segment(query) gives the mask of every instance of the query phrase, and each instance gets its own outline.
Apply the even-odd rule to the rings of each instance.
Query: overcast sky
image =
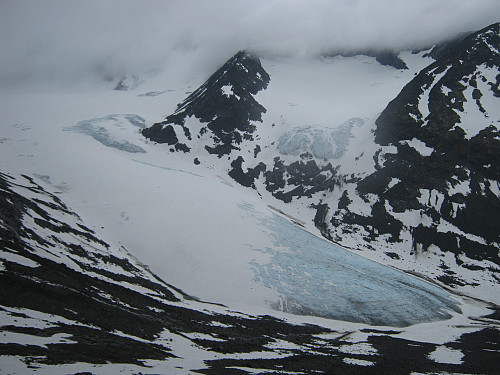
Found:
[[[360,49],[368,47],[399,49],[425,46],[463,31],[476,30],[500,20],[500,1],[496,0],[244,0],[84,0],[0,0],[0,85],[35,79],[68,82],[90,75],[102,78],[116,79],[123,75],[161,69],[172,69],[178,66],[208,74],[238,50],[249,49],[266,56],[312,56],[331,49]]]

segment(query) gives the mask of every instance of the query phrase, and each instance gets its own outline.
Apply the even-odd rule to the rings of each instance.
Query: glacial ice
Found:
[[[126,139],[124,139],[128,125],[132,125],[134,127],[143,128],[145,125],[145,120],[140,116],[133,114],[127,114],[123,115],[113,114],[104,117],[81,121],[74,126],[63,128],[67,131],[73,131],[91,136],[91,137],[106,146],[132,153],[147,153],[144,149]]]
[[[351,118],[337,127],[331,128],[309,125],[294,128],[288,131],[279,138],[277,147],[281,154],[296,156],[303,153],[308,152],[318,159],[335,159],[341,157],[346,151],[352,136],[352,129],[354,125],[361,126],[364,124],[364,120],[360,118]]]
[[[260,225],[269,231],[275,246],[267,249],[254,249],[271,255],[271,261],[265,264],[252,262],[255,279],[281,294],[283,300],[271,302],[272,308],[295,314],[308,315],[353,322],[401,327],[419,323],[446,319],[451,317],[451,311],[461,311],[452,296],[437,286],[394,269],[364,258],[310,233],[277,214],[266,216],[258,214],[251,204],[245,203],[238,206],[255,217]]]

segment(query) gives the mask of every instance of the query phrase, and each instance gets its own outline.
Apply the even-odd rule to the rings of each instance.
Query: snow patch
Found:
[[[447,182],[448,188],[447,192],[449,196],[452,196],[456,194],[461,194],[465,196],[466,196],[471,193],[470,184],[470,180],[463,180],[465,181],[458,180],[458,177],[455,177],[454,182],[456,183],[453,183],[449,181]]]
[[[234,95],[233,88],[231,85],[226,85],[221,88],[222,93],[227,97]]]
[[[447,87],[448,86],[442,85],[441,88],[442,93],[447,96],[448,96],[449,93],[453,91]]]
[[[435,350],[428,355],[428,358],[438,363],[449,364],[456,364],[458,365],[463,363],[463,359],[464,355],[463,355],[462,351],[454,349],[449,348],[445,346],[438,346]]]
[[[497,197],[500,198],[500,182],[495,180],[490,180],[488,179],[489,186],[489,190]]]
[[[422,94],[420,94],[418,105],[419,111],[422,116],[422,120],[426,121],[425,120],[430,113],[429,106],[428,108],[429,100],[429,94],[436,84],[438,84],[441,79],[447,72],[451,66],[448,66],[444,71],[436,75],[435,76],[431,84],[426,88],[424,90]],[[430,75],[438,68],[434,68],[434,69],[426,74]]]
[[[81,121],[74,126],[64,128],[64,130],[76,132],[88,135],[105,146],[132,153],[145,153],[146,151],[141,147],[133,143],[130,139],[135,139],[138,137],[131,137],[136,131],[131,131],[130,125],[141,128],[144,127],[145,121],[142,117],[135,115],[129,114],[127,115],[109,115],[101,118],[97,118],[89,120]]]
[[[1,342],[4,344],[13,343],[23,345],[30,345],[42,347],[47,348],[47,344],[60,344],[77,343],[69,339],[73,336],[69,334],[55,334],[49,337],[43,337],[27,334],[15,332],[4,331],[0,333]]]
[[[395,186],[400,182],[401,182],[401,180],[397,178],[395,178],[393,177],[389,183],[386,190],[388,190]]]
[[[371,355],[378,355],[378,351],[369,343],[365,342],[360,342],[362,343],[356,343],[349,345],[341,345],[338,350],[343,353],[350,354]]]
[[[438,212],[441,210],[441,206],[444,200],[444,194],[435,189],[430,190],[426,189],[419,189],[421,196],[417,198],[420,203],[425,206],[430,206],[435,208]]]
[[[461,119],[460,123],[456,125],[465,131],[465,138],[470,139],[477,135],[480,131],[492,125],[498,129],[498,124],[500,120],[500,99],[493,94],[491,87],[496,84],[496,77],[500,72],[500,68],[491,68],[483,64],[477,68],[475,73],[471,74],[467,79],[476,78],[477,89],[463,80],[461,83],[467,86],[463,93],[465,100],[463,104],[463,111],[455,110]],[[478,92],[481,95],[477,96]]]
[[[342,358],[343,362],[350,365],[363,366],[373,366],[374,364],[374,362],[369,361],[360,359],[350,358]]]
[[[40,264],[34,261],[19,254],[14,253],[6,251],[1,251],[0,254],[0,258],[2,258],[7,261],[19,264],[27,267],[34,268],[38,267],[41,265]]]
[[[466,233],[461,230],[457,227],[451,223],[447,221],[440,217],[440,221],[437,227],[437,231],[439,232],[446,233],[450,232],[458,234],[467,238],[472,241],[479,243],[483,245],[488,245],[486,241],[481,237],[468,233]]]
[[[431,155],[434,150],[434,149],[429,147],[422,141],[416,138],[411,139],[413,140],[408,140],[404,141],[407,145],[413,148],[423,156],[427,157]]]

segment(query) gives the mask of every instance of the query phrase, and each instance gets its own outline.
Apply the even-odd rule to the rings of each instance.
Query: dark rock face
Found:
[[[500,66],[500,54],[493,49],[500,44],[500,37],[498,33],[499,24],[495,24],[489,27],[468,36],[459,43],[449,46],[437,61],[420,72],[385,109],[377,120],[376,140],[380,145],[395,144],[399,141],[412,139],[416,136],[431,147],[445,147],[452,148],[456,141],[464,140],[464,135],[458,130],[452,130],[460,120],[460,115],[456,112],[462,112],[465,99],[464,90],[469,86],[477,88],[477,81],[487,79],[477,71],[478,67],[494,68]],[[430,88],[428,106],[429,114],[423,119],[418,106],[420,95]],[[498,77],[496,82],[489,82],[490,90],[498,98]],[[467,149],[462,143],[460,149],[462,153],[462,160],[466,157],[465,153]],[[478,110],[484,113],[480,102],[477,102]],[[442,91],[443,86],[452,91],[446,93]],[[451,131],[457,134],[447,134]],[[444,140],[446,144],[441,144]]]
[[[311,198],[315,193],[328,191],[332,191],[335,186],[339,185],[341,180],[337,175],[337,169],[333,167],[330,162],[325,165],[314,160],[309,160],[306,158],[287,164],[279,157],[274,157],[273,164],[269,167],[261,161],[255,168],[242,169],[243,158],[240,156],[230,164],[232,168],[229,172],[229,176],[242,185],[255,188],[255,180],[262,178],[266,190],[271,193],[274,197],[286,203],[290,203],[295,198]]]
[[[408,69],[408,67],[404,61],[398,57],[399,53],[392,50],[385,50],[365,49],[367,50],[362,50],[346,52],[337,52],[335,51],[327,54],[326,56],[329,57],[339,56],[350,57],[358,55],[363,55],[371,57],[375,57],[376,61],[382,65],[390,66],[396,69],[403,70]]]
[[[242,166],[244,159],[239,155],[231,164],[232,169],[227,173],[231,178],[240,184],[247,187],[251,187],[255,188],[254,181],[262,172],[266,170],[266,167],[264,163],[260,163],[257,167],[250,169],[245,172]]]
[[[288,203],[294,198],[305,197],[311,198],[314,193],[325,191],[331,191],[337,182],[336,169],[329,163],[322,166],[317,164],[316,160],[300,160],[287,165],[277,156],[274,160],[273,170],[269,170],[264,173],[266,190],[272,193],[274,197]]]
[[[374,56],[379,63],[383,65],[391,66],[397,69],[403,70],[408,68],[405,62],[399,58],[397,54],[395,52],[391,51],[380,51],[382,52],[377,52],[372,55],[373,56]]]
[[[488,71],[497,71],[500,66],[500,24],[497,23],[439,50],[438,59],[418,74],[385,109],[376,122],[375,140],[379,145],[395,147],[397,151],[386,152],[384,147],[375,155],[376,171],[356,184],[356,194],[366,201],[375,196],[376,200],[371,206],[371,215],[367,217],[349,211],[349,203],[352,199],[346,191],[337,209],[330,208],[331,219],[329,223],[318,221],[317,225],[328,238],[339,239],[344,231],[361,227],[370,235],[364,239],[371,241],[384,234],[389,234],[389,241],[400,241],[401,231],[410,231],[413,239],[411,252],[427,251],[431,245],[455,255],[457,264],[469,267],[466,259],[486,260],[497,266],[490,269],[500,283],[500,199],[498,192],[500,177],[500,121],[484,108],[488,99],[499,100],[500,73],[492,78]],[[403,221],[398,214],[420,212],[421,223],[416,225]],[[486,125],[478,128],[471,121]],[[327,217],[322,206],[320,217]]]
[[[446,55],[457,45],[466,37],[474,32],[465,32],[461,33],[455,37],[444,41],[439,43],[432,47],[431,51],[425,54],[424,57],[431,57],[435,60],[439,59]],[[425,48],[426,50],[430,48]]]
[[[200,142],[200,137],[208,135],[209,140],[204,146],[207,152],[221,157],[239,149],[238,145],[245,140],[252,140],[256,127],[252,122],[259,122],[266,109],[255,100],[254,95],[267,87],[270,79],[268,74],[262,67],[258,58],[244,51],[240,51],[228,61],[201,86],[179,105],[175,113],[169,116],[163,121],[155,124],[142,132],[144,136],[158,143],[166,143],[174,146],[176,151],[189,152],[191,142]],[[195,117],[203,124],[199,130],[190,129],[186,122],[188,117]]]

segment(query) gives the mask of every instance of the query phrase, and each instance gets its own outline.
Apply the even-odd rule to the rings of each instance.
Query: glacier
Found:
[[[346,152],[352,133],[353,126],[362,126],[365,121],[361,118],[352,118],[333,128],[310,125],[295,127],[282,135],[278,140],[277,148],[281,154],[297,156],[303,153],[310,153],[319,159],[336,159],[342,156]]]
[[[399,327],[451,318],[452,311],[461,312],[458,302],[448,293],[439,287],[430,283],[363,257],[314,235],[275,213],[271,215],[261,215],[251,203],[240,203],[239,207],[254,218],[273,240],[275,246],[253,249],[271,255],[270,262],[252,262],[255,280],[276,291],[283,297],[280,301],[274,301],[270,303],[274,309],[300,315],[309,315],[338,320],[369,324]]]
[[[122,115],[114,114],[99,118],[91,119],[78,122],[75,126],[67,127],[63,130],[72,131],[88,135],[105,146],[114,148],[131,153],[145,153],[146,151],[141,147],[124,138],[123,134],[123,130],[127,130],[128,125],[139,128],[143,128],[145,124],[145,120],[140,116],[133,114]]]

